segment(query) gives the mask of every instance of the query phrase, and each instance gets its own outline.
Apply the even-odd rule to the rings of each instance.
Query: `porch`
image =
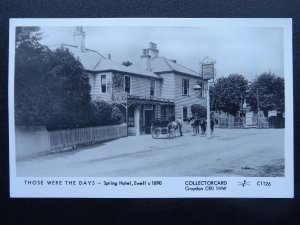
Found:
[[[124,116],[127,123],[128,129],[128,135],[134,135],[138,136],[142,134],[151,134],[151,125],[152,121],[157,119],[162,120],[166,120],[170,121],[174,120],[175,114],[175,110],[174,100],[172,99],[161,98],[152,96],[141,96],[131,95],[123,95],[115,99],[114,103],[124,106],[125,110],[125,114]]]

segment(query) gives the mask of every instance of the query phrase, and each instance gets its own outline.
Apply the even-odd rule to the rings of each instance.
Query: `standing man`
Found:
[[[214,119],[212,118],[210,123],[211,129],[211,136],[213,134],[214,130]]]
[[[198,134],[199,134],[199,130],[200,120],[197,118],[194,123],[195,129],[195,133]]]
[[[180,116],[176,121],[177,124],[179,128],[180,134],[180,136],[184,136],[182,134],[182,126],[183,122]]]

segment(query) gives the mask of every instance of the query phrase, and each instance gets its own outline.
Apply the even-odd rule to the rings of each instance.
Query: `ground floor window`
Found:
[[[166,106],[161,106],[161,117],[162,119],[166,119]]]
[[[128,112],[128,119],[127,123],[128,127],[134,127],[134,108],[133,107],[129,107]]]
[[[183,121],[187,121],[187,110],[188,112],[187,108],[188,107],[183,107]]]

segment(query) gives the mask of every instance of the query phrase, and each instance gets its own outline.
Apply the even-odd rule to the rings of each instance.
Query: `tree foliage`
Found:
[[[92,118],[90,126],[95,126],[108,125],[119,124],[122,122],[123,116],[120,109],[119,110],[118,106],[114,106],[109,103],[105,101],[95,101],[93,102],[92,103]]]
[[[17,125],[40,125],[46,123],[47,113],[49,104],[47,96],[47,85],[50,81],[47,72],[50,68],[48,63],[46,63],[52,52],[46,47],[37,42],[40,38],[37,32],[39,29],[35,27],[31,28],[26,28],[18,27],[16,30],[16,41],[15,64],[15,121]]]
[[[194,119],[206,118],[207,116],[207,111],[205,107],[199,104],[193,104],[192,106],[191,104],[191,109]]]
[[[50,129],[58,129],[84,126],[86,122],[86,116],[90,110],[90,88],[88,76],[80,62],[66,49],[59,49],[52,51],[47,47],[39,44],[40,36],[39,27],[18,27],[16,31],[15,77],[15,119],[16,125],[45,125]]]
[[[88,121],[87,115],[91,112],[91,108],[90,87],[88,74],[86,73],[84,68],[77,58],[76,60],[68,49],[61,48],[52,52],[51,56],[48,60],[51,69],[49,70],[48,74],[51,78],[51,83],[48,84],[48,92],[50,107],[50,111],[47,122],[47,125],[52,127],[52,129],[59,129],[79,127],[85,126]]]
[[[258,108],[264,112],[265,116],[267,115],[268,111],[273,110],[277,110],[280,112],[285,112],[284,95],[284,78],[279,77],[272,73],[263,73],[256,78],[250,85],[249,94],[247,98],[247,104],[252,108],[250,109],[257,112]]]
[[[235,116],[238,111],[240,110],[246,99],[248,87],[248,82],[243,75],[236,74],[232,74],[227,77],[223,77],[216,80],[216,81],[210,88],[210,99],[211,109],[213,110],[227,112]]]

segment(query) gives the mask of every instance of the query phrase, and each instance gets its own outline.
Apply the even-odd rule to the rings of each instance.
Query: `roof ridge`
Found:
[[[176,63],[169,59],[165,57],[161,56],[158,57],[153,58],[150,60],[154,60],[156,58],[162,58],[164,61],[168,66],[171,70],[176,71],[177,71],[171,64],[171,62],[174,63],[179,66],[190,71],[199,75],[201,74],[184,66],[183,65],[176,62]]]
[[[96,53],[102,57],[104,59],[106,58],[100,53],[98,51],[87,48],[84,49],[90,51],[91,51]],[[77,47],[78,47],[78,46],[77,45]]]
[[[175,70],[169,63],[167,58],[166,57],[162,57],[161,55],[161,57],[169,67],[171,70]]]
[[[49,47],[56,46],[62,46],[66,45],[67,46],[76,47],[77,49],[77,46],[69,44],[64,43],[61,43],[57,44],[49,45]]]
[[[55,44],[50,46],[68,46],[77,48],[80,46],[68,44],[66,43],[62,43],[58,44]],[[94,52],[100,56],[104,59],[106,58],[102,55],[102,54],[95,50],[88,48],[86,48],[84,49],[92,52]]]
[[[168,63],[168,64],[174,71],[175,69],[171,66],[169,62],[170,62],[177,64],[177,65],[182,67],[192,72],[199,74],[199,73],[193,70],[191,70],[191,69],[184,66],[176,62],[176,63],[169,59],[164,57],[162,57],[166,59],[165,60],[169,61]]]
[[[200,75],[201,74],[197,72],[182,65],[176,62],[176,64],[186,69],[191,71]],[[169,61],[171,61],[170,59]],[[174,63],[175,63],[175,62],[174,61]]]
[[[92,68],[95,69],[97,67],[102,60],[103,59],[99,59],[95,66]]]

